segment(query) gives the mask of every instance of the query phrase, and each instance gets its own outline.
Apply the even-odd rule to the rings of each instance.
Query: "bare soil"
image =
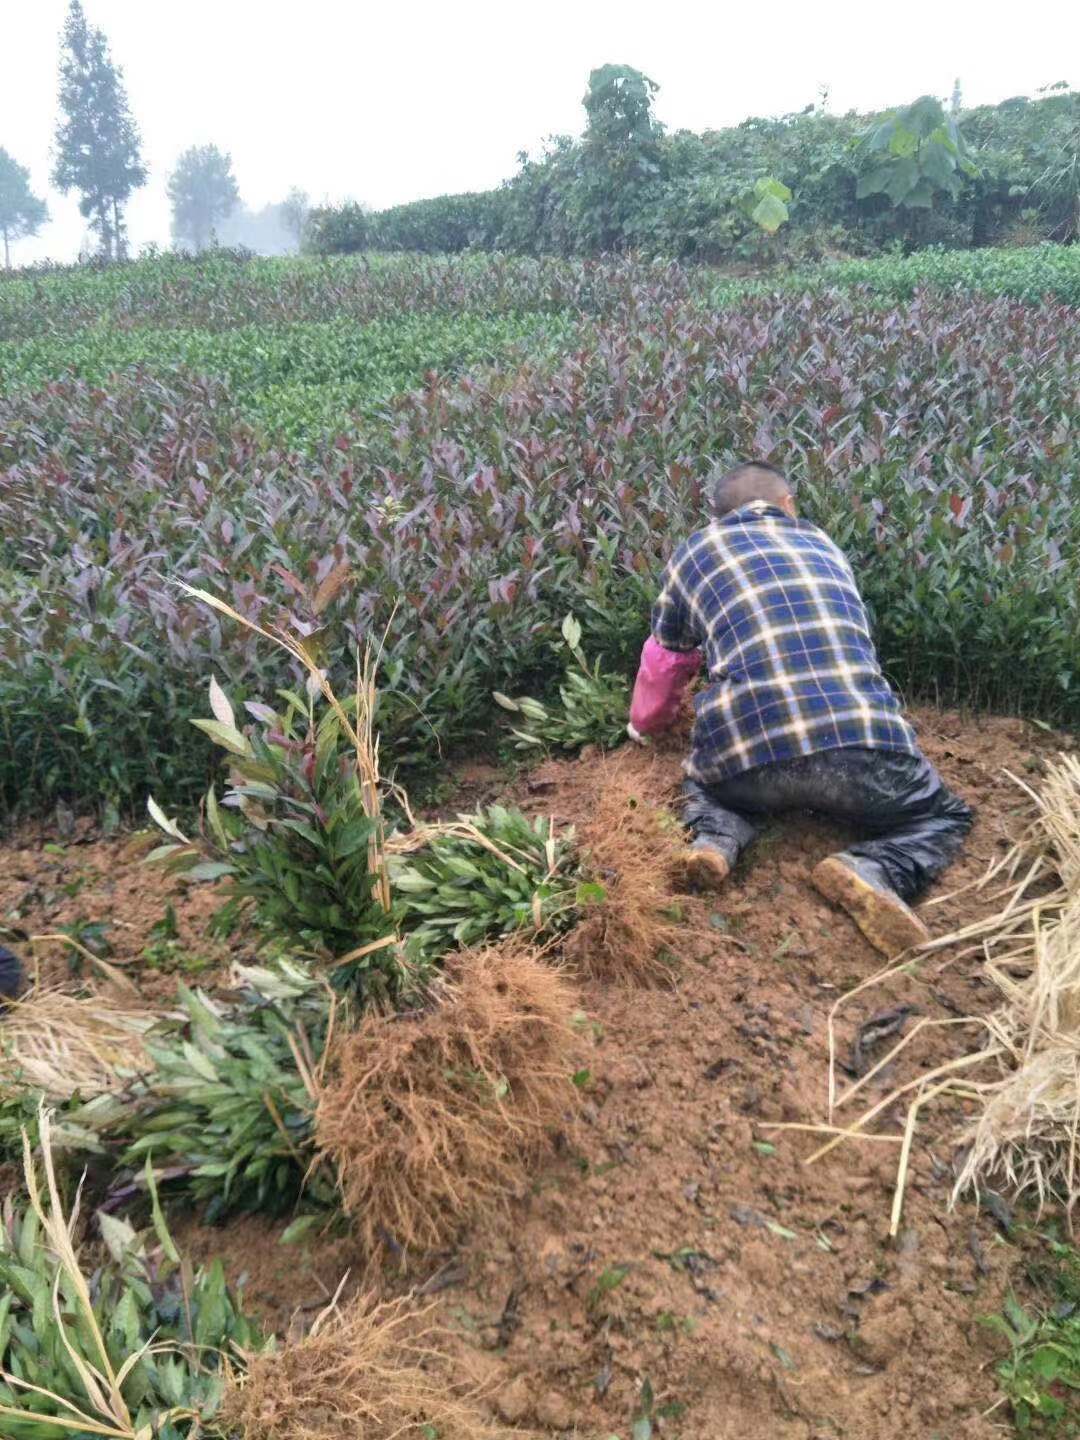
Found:
[[[527,1431],[627,1438],[650,1403],[654,1434],[685,1440],[890,1440],[899,1426],[920,1440],[986,1440],[1008,1428],[992,1376],[1001,1343],[977,1323],[1014,1284],[1023,1294],[1020,1253],[989,1212],[966,1199],[949,1209],[958,1102],[925,1111],[917,1132],[898,1239],[887,1237],[899,1146],[886,1140],[844,1144],[813,1165],[804,1163],[827,1136],[769,1128],[774,1122],[819,1123],[827,1115],[827,1014],[837,999],[883,966],[853,926],[818,898],[807,880],[814,863],[849,837],[808,818],[778,824],[765,834],[714,902],[691,902],[671,984],[647,987],[605,979],[582,981],[585,1124],[553,1152],[509,1214],[474,1227],[442,1254],[406,1263],[407,1279],[435,1299],[464,1382],[482,1385],[494,1417]],[[154,995],[164,982],[138,962],[151,926],[172,903],[184,947],[207,955],[202,930],[215,901],[208,887],[186,888],[126,858],[122,841],[85,838],[59,854],[41,852],[40,837],[25,836],[1,855],[0,922],[34,933],[80,919],[109,919],[116,957]],[[977,826],[939,895],[970,885],[1021,831],[1031,807],[1006,770],[1032,783],[1063,740],[1026,723],[923,710],[914,714],[924,748],[949,783],[978,808]],[[329,1234],[289,1248],[276,1244],[282,1225],[252,1218],[217,1229],[177,1216],[176,1238],[197,1259],[222,1254],[234,1280],[246,1276],[247,1298],[278,1330],[303,1329],[349,1269],[366,1269],[355,1239]],[[945,953],[854,998],[838,1018],[838,1059],[849,1065],[860,1026],[903,1003],[918,1009],[905,1023],[976,1016],[994,1003],[976,958]],[[584,824],[595,759],[549,763],[501,790],[565,823]],[[850,1120],[901,1085],[974,1045],[978,1026],[927,1029],[839,1115]],[[684,742],[678,736],[653,751],[619,751],[620,776],[639,783],[643,803],[664,803],[678,781]],[[993,896],[968,890],[923,910],[934,933],[947,933],[997,908]],[[469,776],[468,800],[488,800],[501,791],[497,775]],[[895,1137],[905,1120],[902,1102],[883,1111],[873,1130]]]

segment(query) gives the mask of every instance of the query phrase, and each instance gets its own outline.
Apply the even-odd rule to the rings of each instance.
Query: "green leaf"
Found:
[[[117,1264],[122,1264],[127,1254],[137,1245],[137,1235],[131,1223],[121,1217],[114,1216],[104,1211],[99,1211],[97,1217],[102,1238],[111,1256]]]
[[[157,1237],[167,1258],[175,1265],[180,1265],[180,1256],[167,1226],[160,1202],[152,1162],[152,1156],[148,1153],[144,1170],[144,1177],[151,1202],[152,1222]]]
[[[189,723],[206,734],[229,753],[246,758],[253,758],[253,752],[249,741],[234,727],[223,724],[219,721],[200,718],[193,718]]]
[[[288,1225],[280,1237],[279,1243],[283,1245],[289,1245],[297,1243],[326,1220],[322,1214],[309,1213],[299,1216]]]
[[[789,1241],[798,1239],[797,1233],[787,1228],[775,1221],[767,1220],[766,1225],[768,1229],[772,1234]]]
[[[196,1299],[198,1308],[194,1330],[194,1338],[197,1344],[208,1346],[219,1346],[226,1335],[228,1309],[224,1271],[220,1260],[215,1258],[202,1280]]]
[[[212,784],[208,790],[206,797],[206,814],[212,832],[219,846],[224,850],[228,850],[230,842],[221,814],[214,787]]]
[[[235,873],[235,866],[229,863],[218,861],[207,861],[196,864],[184,873],[186,879],[196,882],[205,882],[214,881]]]
[[[751,212],[751,217],[758,226],[770,234],[774,233],[789,219],[787,206],[774,194],[766,194],[760,199]]]
[[[570,649],[575,650],[580,647],[582,635],[582,629],[580,624],[572,614],[568,614],[562,622],[561,631],[563,638]]]
[[[148,813],[157,825],[168,834],[183,844],[191,843],[179,828],[175,821],[169,819],[153,797],[149,796],[147,800]]]
[[[235,714],[232,707],[215,676],[211,676],[209,688],[209,696],[212,711],[218,722],[227,729],[236,730]]]

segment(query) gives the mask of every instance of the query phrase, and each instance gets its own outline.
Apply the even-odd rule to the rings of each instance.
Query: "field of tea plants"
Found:
[[[317,636],[330,672],[346,671],[355,638],[386,635],[380,724],[387,761],[433,765],[444,748],[491,732],[491,690],[542,695],[557,673],[558,623],[571,610],[582,622],[585,650],[616,670],[631,669],[663,557],[701,514],[703,481],[712,464],[751,454],[790,469],[805,507],[850,551],[874,613],[886,668],[908,695],[957,700],[1074,723],[1080,718],[1079,484],[1076,471],[1078,249],[1049,248],[870,260],[767,283],[672,265],[508,259],[150,260],[108,270],[17,275],[0,281],[0,810],[39,811],[54,804],[138,811],[149,792],[182,807],[205,789],[211,749],[190,725],[214,671],[236,699],[263,700],[290,676],[276,655],[181,596],[177,581],[214,591],[254,622],[280,618]]]
[[[926,753],[981,815],[934,917],[941,937],[988,925],[987,866],[1046,883],[1016,850],[1016,774],[1044,776],[1080,715],[1078,248],[894,258],[750,280],[666,263],[485,258],[249,261],[226,254],[0,277],[0,824],[7,828],[0,867],[0,940],[24,957],[36,983],[0,1021],[0,1431],[29,1440],[70,1432],[168,1440],[333,1440],[363,1417],[364,1435],[442,1437],[564,1432],[702,1440],[749,1423],[746,1440],[805,1440],[823,1428],[883,1440],[902,1413],[917,1434],[991,1435],[1008,1412],[1021,1430],[1062,1417],[1079,1381],[1071,1249],[964,1201],[948,1214],[958,1116],[937,1103],[916,1134],[884,1091],[919,1067],[896,1097],[954,1067],[957,1017],[984,1015],[991,986],[951,953],[929,983],[914,961],[865,987],[881,958],[800,880],[835,838],[795,820],[712,898],[681,893],[682,833],[672,814],[685,737],[621,747],[627,694],[663,561],[702,516],[709,471],[750,455],[786,468],[803,507],[847,549],[871,605],[885,667],[908,697],[1010,712],[995,719],[915,712]],[[836,1107],[873,1084],[875,1107],[820,1154],[876,1116],[903,1155],[890,1244],[881,1243],[896,1151],[856,1145],[811,1173],[815,1105],[834,1074],[836,997],[859,994],[838,1021],[855,1076]],[[546,761],[536,771],[484,762],[511,748]],[[866,1071],[864,1050],[925,1015]],[[1023,906],[1000,919],[1012,947]]]

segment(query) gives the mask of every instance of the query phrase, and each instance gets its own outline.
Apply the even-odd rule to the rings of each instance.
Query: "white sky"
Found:
[[[169,241],[166,176],[184,147],[211,141],[231,151],[244,203],[258,208],[298,184],[317,200],[355,198],[377,208],[426,195],[492,186],[515,171],[515,154],[555,132],[580,132],[588,71],[603,62],[634,64],[660,83],[656,114],[671,128],[704,129],[801,108],[829,85],[831,110],[868,109],[908,102],[924,92],[947,96],[959,75],[966,104],[993,102],[1063,79],[1080,86],[1080,4],[1073,0],[1029,0],[1021,7],[998,0],[910,0],[898,7],[862,0],[575,0],[501,0],[407,0],[83,0],[90,22],[104,29],[125,76],[151,179],[127,209],[132,244]],[[74,198],[49,191],[59,37],[67,0],[0,0],[3,76],[0,86],[0,144],[31,170],[36,193],[47,193],[53,219],[38,238],[19,242],[14,259],[72,258],[85,230]]]

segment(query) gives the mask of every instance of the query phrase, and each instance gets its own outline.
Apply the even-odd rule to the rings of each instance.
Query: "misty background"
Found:
[[[230,153],[243,207],[216,227],[217,239],[273,254],[296,246],[275,206],[296,186],[318,204],[355,200],[375,209],[430,195],[492,187],[515,172],[518,154],[556,133],[581,134],[585,80],[592,68],[610,61],[638,66],[659,83],[656,117],[670,129],[702,130],[800,109],[827,94],[831,111],[879,109],[927,93],[947,97],[959,75],[966,105],[991,103],[1065,79],[1080,48],[1080,7],[1065,0],[1034,0],[1024,7],[965,2],[951,7],[915,0],[898,11],[852,2],[711,8],[681,0],[662,5],[634,3],[442,4],[377,7],[340,0],[191,0],[179,7],[139,0],[84,0],[89,23],[106,31],[113,60],[121,67],[150,180],[126,206],[130,248],[172,244],[166,182],[181,152],[211,143]],[[14,261],[69,260],[91,244],[75,195],[59,196],[49,183],[57,109],[57,67],[66,0],[2,0],[5,79],[0,91],[0,144],[30,171],[33,190],[47,200],[51,219],[36,236],[19,241]]]

